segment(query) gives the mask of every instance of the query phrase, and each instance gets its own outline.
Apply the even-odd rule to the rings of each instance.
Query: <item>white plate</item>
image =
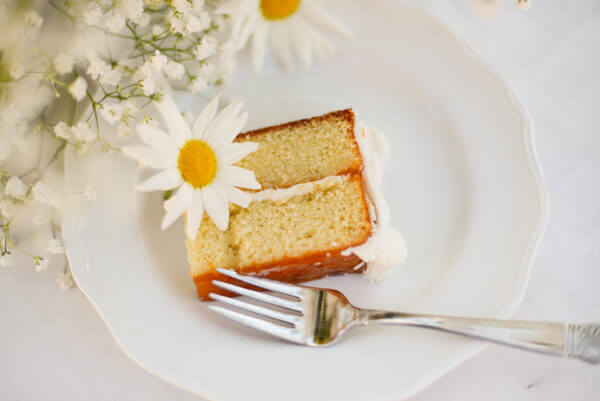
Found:
[[[533,145],[531,121],[506,84],[436,20],[420,12],[381,0],[364,5],[363,1],[328,3],[353,29],[353,40],[340,40],[337,55],[329,62],[287,74],[271,63],[258,77],[241,65],[227,92],[243,98],[251,117],[249,128],[325,112],[352,105],[364,120],[384,130],[391,142],[391,157],[384,188],[392,205],[393,225],[405,234],[409,249],[408,261],[399,268],[396,276],[377,286],[356,277],[334,277],[318,283],[340,289],[358,306],[474,316],[509,316],[520,303],[547,215],[547,197]],[[70,184],[76,190],[93,178],[98,180],[100,195],[94,203],[74,202],[68,210],[63,229],[72,271],[79,286],[94,304],[124,351],[144,368],[170,382],[213,400],[396,400],[414,393],[483,347],[481,343],[419,329],[381,327],[356,330],[337,346],[317,350],[288,344],[245,329],[210,313],[196,296],[185,258],[184,235],[181,223],[163,233],[158,229],[162,213],[160,195],[138,196],[132,189],[136,176],[135,165],[127,159],[105,157],[91,168],[70,156],[67,166]],[[178,101],[197,110],[203,102],[184,95]]]

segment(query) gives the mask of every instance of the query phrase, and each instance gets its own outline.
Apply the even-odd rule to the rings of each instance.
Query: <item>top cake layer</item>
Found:
[[[354,137],[355,113],[350,109],[333,112],[317,117],[243,133],[236,138],[236,142],[251,141],[259,144],[258,150],[244,158],[238,165],[253,172],[263,189],[274,188],[283,188],[306,182],[316,181],[329,176],[350,173],[360,173],[362,166],[361,154]]]

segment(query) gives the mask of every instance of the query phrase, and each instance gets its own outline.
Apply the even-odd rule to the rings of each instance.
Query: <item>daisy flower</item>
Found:
[[[142,164],[161,171],[138,185],[136,189],[140,191],[162,191],[178,189],[173,196],[164,203],[166,213],[162,222],[162,229],[168,228],[183,212],[187,212],[187,235],[191,240],[195,239],[205,211],[220,230],[225,231],[229,224],[229,202],[246,208],[251,201],[251,196],[238,188],[253,189],[260,189],[260,185],[256,180],[253,172],[233,165],[257,149],[258,143],[232,143],[246,122],[247,113],[240,113],[242,103],[238,101],[229,105],[217,114],[219,98],[215,96],[198,116],[193,124],[188,125],[172,99],[165,96],[157,106],[168,129],[168,133],[148,124],[139,124],[136,129],[140,138],[147,146],[129,146],[122,148],[125,154]]]
[[[319,26],[332,32],[348,36],[350,32],[347,27],[318,5],[318,0],[229,0],[217,10],[223,14],[229,14],[233,19],[233,37],[238,41],[240,48],[250,42],[252,62],[256,71],[260,71],[262,67],[267,40],[269,40],[279,62],[288,70],[292,69],[294,55],[304,64],[309,67],[314,59],[323,58],[332,52],[333,46],[314,26]]]

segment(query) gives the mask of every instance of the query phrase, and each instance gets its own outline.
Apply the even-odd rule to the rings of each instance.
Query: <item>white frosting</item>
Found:
[[[374,231],[367,241],[359,246],[351,247],[343,251],[342,255],[354,254],[366,262],[367,267],[363,274],[365,278],[376,281],[383,279],[392,268],[403,262],[406,258],[406,242],[399,232],[389,227],[390,219],[389,206],[381,189],[384,164],[387,160],[389,147],[386,138],[373,128],[356,119],[355,124],[355,135],[363,160],[364,166],[362,176],[368,195],[370,217],[374,227]]]
[[[269,200],[274,201],[285,201],[293,197],[310,193],[319,188],[326,188],[345,181],[349,178],[346,176],[329,176],[317,181],[297,184],[287,188],[277,188],[264,190],[250,194],[252,198],[252,202]]]

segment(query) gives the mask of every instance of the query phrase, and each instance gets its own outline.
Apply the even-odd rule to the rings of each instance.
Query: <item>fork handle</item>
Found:
[[[371,310],[363,310],[362,324],[371,324],[375,323],[413,326],[434,329],[489,341],[532,351],[558,355],[579,359],[589,363],[596,364],[600,363],[600,324],[592,323],[586,324],[537,322],[491,319],[484,319],[428,315],[412,314]]]

